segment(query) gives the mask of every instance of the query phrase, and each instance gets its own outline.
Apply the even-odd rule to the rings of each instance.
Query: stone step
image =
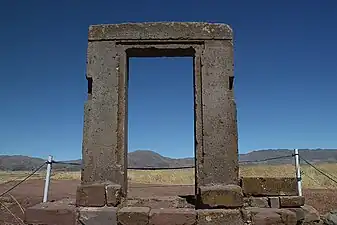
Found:
[[[41,225],[39,224],[48,225],[74,225],[76,222],[76,208],[74,199],[64,199],[56,201],[38,204],[27,209],[26,208],[24,222],[28,225]]]

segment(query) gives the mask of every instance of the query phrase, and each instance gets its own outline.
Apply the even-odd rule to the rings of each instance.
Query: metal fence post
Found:
[[[44,193],[43,198],[43,202],[47,202],[48,198],[48,194],[50,181],[51,170],[52,166],[52,161],[53,157],[50,155],[49,155],[47,163],[47,168],[45,180]]]
[[[301,196],[302,196],[302,182],[300,166],[299,157],[299,153],[298,149],[294,149],[295,163],[296,175],[297,181],[298,195]]]

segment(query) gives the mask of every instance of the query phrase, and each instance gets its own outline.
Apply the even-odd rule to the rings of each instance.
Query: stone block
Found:
[[[243,195],[241,187],[237,185],[216,185],[214,186],[206,186],[200,187],[200,197],[202,205],[201,207],[220,207],[231,208],[242,207],[243,205]]]
[[[262,213],[258,213],[252,216],[252,224],[255,225],[284,225],[284,223],[283,223],[280,215],[274,212],[260,212]]]
[[[74,201],[75,200],[67,199],[57,201],[53,202],[41,203],[30,208],[26,209],[25,214],[25,219],[24,217],[25,224],[32,225],[41,225],[39,224],[48,225],[71,225],[75,224],[76,220],[76,211]]]
[[[147,225],[149,222],[149,218],[150,208],[148,207],[122,207],[118,212],[118,222],[122,225]]]
[[[113,207],[80,207],[78,210],[78,224],[85,225],[117,225],[117,208]]]
[[[242,218],[245,224],[251,224],[252,216],[251,212],[250,210],[246,208],[242,208],[241,211]],[[250,208],[249,206],[248,208]]]
[[[134,40],[141,41],[142,39],[149,40],[161,40],[166,41],[175,39],[180,41],[183,40],[225,39],[232,39],[232,29],[228,25],[224,24],[197,22],[147,22],[145,23],[129,23],[115,24],[93,25],[89,27],[89,40],[129,40],[127,41]],[[165,32],[161,31],[165,30]]]
[[[198,210],[198,219],[197,224],[200,225],[244,225],[244,223],[240,210],[234,209],[205,209],[203,210]]]
[[[101,207],[105,205],[106,203],[105,188],[105,184],[82,184],[77,188],[76,199],[76,206],[93,207]]]
[[[305,225],[311,225],[315,224],[315,225],[319,223],[320,221],[320,215],[318,211],[313,207],[305,204],[305,205],[300,207],[303,211],[304,215],[304,219],[303,221]]]
[[[202,109],[202,138],[198,144],[203,146],[197,154],[198,158],[196,161],[197,181],[198,188],[202,186],[211,186],[215,184],[219,184],[223,185],[230,184],[239,184],[238,144],[236,104],[230,82],[234,75],[233,48],[233,41],[221,41],[206,41],[202,53],[201,81]]]
[[[305,198],[302,196],[280,196],[280,207],[285,208],[291,208],[303,206],[305,203]]]
[[[297,195],[297,189],[296,178],[272,178],[252,177],[243,177],[241,180],[242,189],[245,196],[274,196],[293,195]]]
[[[145,198],[147,197],[133,198],[127,200],[127,201],[123,202],[123,206],[126,207],[149,207],[153,209],[164,208],[195,208],[195,206],[187,202],[188,201],[184,198],[176,196],[153,196],[155,197],[151,197]]]
[[[272,197],[268,197],[269,201],[269,204],[270,208],[280,208],[280,201],[279,197],[274,196]]]
[[[252,225],[296,225],[297,221],[296,214],[286,209],[266,208],[251,207],[244,209],[246,215],[250,215]]]
[[[192,209],[179,209],[168,208],[164,209],[152,209],[150,212],[150,219],[149,224],[152,225],[173,225],[171,224],[178,225],[192,225],[196,224],[197,218],[197,214],[196,210]]]
[[[269,207],[268,197],[250,197],[249,200],[249,206],[252,207],[269,208],[270,206]]]
[[[121,203],[122,193],[122,186],[117,184],[110,184],[105,187],[106,189],[106,200],[107,206],[114,206],[114,207],[120,204]]]

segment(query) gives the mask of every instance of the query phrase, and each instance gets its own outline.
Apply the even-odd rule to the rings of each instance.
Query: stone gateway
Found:
[[[82,153],[83,157],[83,166],[80,185],[77,191],[76,202],[61,201],[34,206],[26,211],[26,224],[105,225],[111,224],[132,225],[175,225],[206,225],[211,224],[234,225],[253,224],[257,225],[272,224],[294,225],[303,219],[304,198],[298,195],[295,178],[239,178],[237,121],[236,104],[234,98],[234,88],[233,33],[231,28],[225,24],[182,22],[135,23],[96,25],[90,26],[89,31],[87,59],[88,98],[85,105]],[[151,198],[129,198],[127,191],[127,171],[128,75],[128,61],[130,57],[179,57],[182,56],[194,57],[194,73],[195,169],[195,195],[184,198],[180,196],[168,198],[158,196]],[[313,225],[320,221],[308,221]],[[53,221],[49,221],[52,215]]]

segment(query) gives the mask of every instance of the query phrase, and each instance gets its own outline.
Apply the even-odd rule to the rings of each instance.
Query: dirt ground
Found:
[[[141,184],[130,184],[129,193],[130,197],[136,196],[140,197],[157,196],[189,195],[194,193],[194,186],[180,186],[176,185],[172,186],[155,185]],[[10,192],[21,205],[23,209],[39,203],[42,201],[44,182],[43,180],[29,180]],[[309,189],[304,191],[304,195],[306,198],[306,204],[312,205],[314,207],[322,214],[323,214],[333,209],[337,209],[337,190]],[[62,199],[65,198],[75,198],[76,188],[80,181],[70,180],[64,180],[62,181],[52,181],[50,185],[49,201]],[[23,213],[19,206],[8,196],[7,196],[1,200],[5,206],[9,208],[12,213],[21,218],[23,218]],[[20,224],[2,205],[0,213],[0,225]],[[0,184],[0,193],[1,193],[14,185],[13,183]]]

